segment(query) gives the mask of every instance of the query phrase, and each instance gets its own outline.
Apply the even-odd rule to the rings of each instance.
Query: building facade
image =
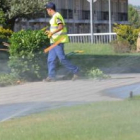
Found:
[[[56,4],[57,10],[57,11],[61,13],[63,16],[66,22],[68,30],[68,33],[89,33],[90,31],[90,5],[89,0],[51,0]],[[94,28],[93,29],[95,33],[105,32],[109,32],[109,0],[97,0],[93,5],[93,26]],[[123,24],[128,24],[128,0],[111,0],[111,16],[112,28],[114,23]],[[23,19],[19,21],[17,20],[16,24],[15,25],[15,31],[17,31],[23,29],[40,29],[46,26],[47,25],[49,25],[49,18],[45,11],[38,16],[40,18],[28,20]]]

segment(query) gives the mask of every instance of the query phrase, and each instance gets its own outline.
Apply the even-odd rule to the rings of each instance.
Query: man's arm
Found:
[[[53,34],[54,34],[62,30],[64,27],[62,23],[60,23],[59,22],[58,27],[54,32],[46,31],[46,34],[48,34],[48,38],[51,38]]]
[[[60,23],[59,22],[58,27],[53,33],[52,31],[52,35],[62,30],[64,27],[62,23]]]
[[[51,38],[53,34],[54,34],[62,30],[64,27],[63,23],[61,19],[57,18],[56,21],[57,25],[58,23],[58,28],[54,31],[53,32],[47,31],[45,32],[48,34],[48,38]]]

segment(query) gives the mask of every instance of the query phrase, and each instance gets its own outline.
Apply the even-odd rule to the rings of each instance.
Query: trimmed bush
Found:
[[[4,29],[4,28],[0,26],[0,46],[4,46],[2,44],[3,41],[7,41],[10,37],[12,35],[13,31],[9,29]]]
[[[140,31],[140,29],[135,29],[134,27],[127,25],[120,25],[116,24],[114,28],[114,32],[118,33],[117,34],[117,41],[119,41],[123,43],[125,42],[125,45],[127,41],[127,44],[130,44],[130,50],[136,50],[136,44],[138,36],[138,34]]]
[[[35,31],[29,30],[25,31],[23,30],[15,33],[14,32],[10,39],[10,43],[11,43],[9,51],[10,55],[9,59],[10,59],[9,63],[12,73],[16,73],[17,74],[22,78],[29,81],[38,80],[44,77],[46,73],[46,57],[44,53],[43,54],[44,47],[49,46],[49,40],[42,30],[33,30]]]

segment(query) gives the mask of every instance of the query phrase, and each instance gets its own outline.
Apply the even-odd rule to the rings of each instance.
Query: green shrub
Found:
[[[136,50],[137,42],[138,35],[140,31],[140,28],[136,29],[133,30],[132,42],[133,42],[135,43],[131,45],[131,49],[134,50]]]
[[[129,45],[130,43],[130,50],[136,50],[136,43],[138,36],[139,31],[140,33],[140,29],[135,29],[134,27],[127,25],[120,25],[116,24],[114,28],[114,32],[118,33],[117,34],[117,41],[120,41],[124,43],[125,40],[125,44],[127,41]]]
[[[10,58],[9,56],[10,62],[9,60],[9,65],[12,71],[12,72],[17,74],[21,77],[27,80],[37,80],[43,78],[46,73],[46,58],[44,53],[43,52],[44,47],[48,46],[49,44],[49,40],[42,30],[37,30],[33,31],[31,30],[23,31],[23,30],[15,33],[14,32],[10,39],[10,43],[11,43],[9,52],[10,54]]]
[[[7,41],[10,37],[12,35],[13,31],[9,29],[4,29],[4,28],[0,26],[0,46],[4,46],[2,44],[3,41],[6,41],[7,43]]]
[[[112,42],[111,43],[112,47],[113,46],[115,53],[129,53],[131,48],[131,46],[128,41],[123,40],[121,41],[116,40]]]
[[[0,74],[0,87],[6,86],[9,85],[13,85],[18,84],[19,79],[16,75],[10,74]]]
[[[109,76],[103,73],[100,69],[94,67],[92,68],[91,69],[87,71],[87,75],[89,78],[98,79],[104,79],[109,78]]]

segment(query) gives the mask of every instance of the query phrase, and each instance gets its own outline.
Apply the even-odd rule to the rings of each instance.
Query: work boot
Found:
[[[80,77],[76,74],[74,74],[71,80],[74,81],[78,79]]]
[[[57,81],[53,78],[48,77],[42,81],[46,82],[53,82]]]

